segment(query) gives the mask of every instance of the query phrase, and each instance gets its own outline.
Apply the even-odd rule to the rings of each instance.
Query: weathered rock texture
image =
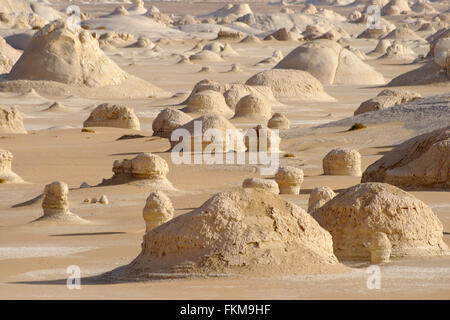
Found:
[[[112,271],[108,276],[117,279],[141,280],[147,278],[205,276],[240,274],[248,274],[265,276],[322,273],[343,269],[332,252],[332,240],[330,234],[321,228],[313,218],[300,208],[267,191],[260,189],[238,189],[238,190],[216,194],[197,209],[181,215],[154,229],[144,236],[140,255],[129,265]]]
[[[337,148],[330,151],[323,159],[323,169],[325,175],[338,175],[357,176],[361,176],[361,157],[360,153],[356,150],[345,148]]]
[[[394,186],[384,183],[363,183],[349,188],[342,192],[313,213],[314,218],[327,230],[332,234],[334,251],[339,258],[348,259],[370,259],[370,244],[375,233],[384,231],[392,245],[391,257],[437,255],[445,254],[448,248],[443,239],[443,226],[437,217],[427,205],[412,195]]]
[[[109,104],[110,103],[105,103],[96,107],[91,113],[87,120],[84,121],[83,126],[86,127],[114,127],[130,129],[136,130],[140,130],[140,123],[132,108],[126,106]]]
[[[419,190],[424,189],[450,189],[450,125],[443,128],[418,136],[408,140],[396,147],[366,169],[362,176],[361,182],[385,182],[399,187],[403,189]]]

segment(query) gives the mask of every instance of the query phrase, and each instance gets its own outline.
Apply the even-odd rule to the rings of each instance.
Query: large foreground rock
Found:
[[[394,186],[384,183],[364,183],[348,188],[326,203],[320,208],[313,212],[313,215],[320,225],[331,233],[333,238],[334,253],[340,258],[347,259],[369,259],[370,255],[369,246],[375,233],[384,231],[392,245],[391,257],[440,255],[445,254],[448,248],[443,239],[443,226],[437,217],[427,205],[412,195]]]
[[[366,169],[362,176],[361,182],[386,182],[404,189],[412,189],[416,190],[433,188],[444,189],[450,189],[450,126],[433,131],[429,133],[418,136],[404,142],[385,155]]]
[[[246,274],[267,276],[321,273],[342,268],[333,253],[331,235],[319,226],[317,222],[301,208],[284,200],[268,191],[257,188],[249,188],[216,194],[197,209],[177,217],[145,234],[143,240],[141,254],[129,265],[115,270],[110,275],[114,277],[138,280],[157,277],[212,276],[218,274]]]

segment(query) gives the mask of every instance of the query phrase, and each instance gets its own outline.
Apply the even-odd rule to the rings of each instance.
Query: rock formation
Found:
[[[322,84],[313,76],[307,72],[299,70],[291,70],[273,69],[271,70],[263,71],[253,76],[246,81],[246,85],[257,85],[270,87],[275,97],[294,97],[303,100],[317,100],[328,101],[333,100],[324,90]]]
[[[275,69],[293,69],[306,71],[319,80],[323,84],[384,84],[384,79],[382,75],[376,71],[370,66],[359,59],[355,54],[333,41],[323,39],[305,43],[292,51],[282,60],[275,66]]]
[[[448,248],[443,239],[443,226],[437,217],[427,205],[412,195],[394,186],[384,183],[362,183],[346,189],[313,213],[314,218],[327,230],[332,234],[335,255],[343,259],[369,259],[371,255],[370,244],[375,233],[381,232],[385,233],[392,246],[391,257],[437,255],[445,254]]]
[[[131,159],[125,159],[121,161],[117,160],[114,161],[112,170],[115,174],[109,179],[104,179],[100,185],[114,185],[118,184],[131,183],[153,188],[157,190],[174,190],[174,188],[170,182],[166,177],[169,171],[169,167],[166,161],[159,156],[151,153],[142,153]]]
[[[332,251],[332,239],[328,232],[322,229],[313,218],[300,208],[267,191],[258,189],[242,189],[216,194],[197,209],[177,217],[147,233],[143,239],[142,250],[138,257],[130,264],[115,270],[105,276],[115,279],[135,280],[203,276],[213,276],[219,274],[247,274],[265,276],[325,273],[345,269],[338,262]]]
[[[171,133],[176,129],[182,126],[192,120],[193,118],[187,114],[179,110],[172,108],[165,108],[160,112],[154,120],[152,124],[153,136],[159,136],[163,138],[170,138]]]
[[[323,170],[325,175],[338,175],[357,176],[361,176],[361,157],[360,153],[356,150],[345,148],[337,148],[331,150],[323,159]]]
[[[12,153],[6,150],[0,149],[0,183],[16,183],[23,182],[23,179],[14,172],[12,170],[12,163],[13,157]]]
[[[166,194],[161,191],[154,191],[147,197],[145,206],[143,209],[143,217],[145,221],[146,225],[146,232],[149,232],[160,225],[165,223],[173,218],[174,213],[174,209],[172,203],[170,199]]]
[[[245,188],[258,188],[263,189],[272,193],[278,195],[280,191],[279,190],[278,184],[273,180],[257,178],[248,178],[243,181],[242,187]]]
[[[308,202],[308,213],[311,213],[323,206],[324,204],[335,197],[336,195],[332,189],[326,186],[321,186],[323,187],[318,187],[313,189],[310,195]]]
[[[129,129],[140,130],[140,124],[139,120],[136,116],[133,109],[129,107],[120,105],[114,105],[107,103],[105,103],[98,106],[93,110],[88,118],[84,121],[83,126],[86,127],[113,127]]]
[[[426,189],[450,189],[450,125],[443,128],[409,139],[396,147],[366,169],[362,176],[361,182],[385,182],[399,187],[403,189],[419,190]]]
[[[304,175],[303,170],[295,167],[289,166],[280,167],[277,172],[275,176],[275,180],[278,185],[280,190],[280,194],[292,194],[299,195],[301,185],[304,179]]]
[[[0,133],[27,133],[24,127],[21,113],[14,107],[7,107],[0,104]]]

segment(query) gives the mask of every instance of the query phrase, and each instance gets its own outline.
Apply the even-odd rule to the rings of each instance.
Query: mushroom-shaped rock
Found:
[[[357,110],[353,113],[356,115],[364,113],[387,108],[396,105],[419,99],[423,96],[416,92],[410,90],[402,89],[385,89],[378,94],[375,98],[372,98],[361,103]]]
[[[424,189],[450,189],[450,125],[449,126],[415,137],[404,142],[396,147],[366,169],[362,176],[361,182],[385,182],[399,187],[403,189],[419,190]]]
[[[177,135],[172,134],[170,141],[172,148],[172,152],[176,146],[178,151],[182,150],[184,151],[203,152],[205,149],[211,152],[226,152],[230,151],[241,152],[245,152],[244,137],[243,133],[238,129],[224,117],[216,114],[208,114],[194,119],[182,126],[176,131]]]
[[[384,80],[383,76],[372,68],[372,67],[365,63],[349,50],[344,48],[336,42],[330,40],[323,39],[308,42],[298,47],[292,51],[282,60],[275,66],[275,69],[293,69],[306,71],[319,80],[323,84],[384,84]]]
[[[361,155],[357,150],[345,148],[335,148],[330,151],[323,159],[323,170],[325,175],[336,175],[357,176],[361,176]]]
[[[280,193],[278,185],[275,180],[256,178],[248,178],[243,181],[242,187],[245,188],[258,188],[266,190],[274,194],[278,194]]]
[[[370,243],[370,260],[372,264],[378,264],[390,262],[389,261],[392,249],[392,246],[390,241],[385,232],[375,232],[372,236]]]
[[[146,201],[145,207],[143,209],[143,217],[145,221],[146,225],[146,232],[149,232],[158,226],[168,221],[173,218],[174,210],[172,203],[169,197],[164,193],[160,191],[151,192]]]
[[[336,195],[332,189],[326,186],[321,186],[323,187],[318,187],[313,189],[310,195],[308,202],[308,213],[311,213],[323,206],[324,204],[335,197]]]
[[[275,97],[294,97],[303,100],[319,100],[328,101],[333,100],[324,90],[322,84],[313,76],[307,72],[299,70],[291,70],[273,69],[271,70],[263,71],[253,76],[246,81],[246,85],[257,85],[270,87]]]
[[[176,129],[182,126],[192,120],[193,118],[187,114],[179,110],[172,108],[166,108],[161,111],[153,121],[152,126],[153,136],[159,136],[165,138],[170,138],[171,133]]]
[[[258,152],[277,153],[280,151],[279,146],[281,142],[281,138],[279,137],[278,133],[262,125],[257,125],[256,127],[248,129],[244,137],[245,146],[248,152]]]
[[[267,126],[272,129],[289,129],[290,127],[290,120],[284,115],[280,113],[274,113],[272,117],[269,120]]]
[[[271,106],[268,100],[262,96],[254,94],[250,94],[240,99],[236,106],[234,118],[244,117],[249,118],[258,118],[269,119],[271,116]]]
[[[302,183],[304,179],[304,175],[303,170],[295,167],[289,166],[280,167],[277,172],[275,176],[275,180],[278,185],[280,190],[280,194],[293,194],[298,195],[300,192],[300,188]]]
[[[145,234],[143,240],[141,253],[131,264],[114,270],[109,274],[112,278],[133,280],[158,277],[203,276],[211,276],[217,274],[248,274],[265,276],[284,275],[337,272],[346,269],[338,261],[332,251],[332,240],[330,234],[321,228],[314,219],[299,207],[267,191],[260,189],[242,189],[216,194],[197,209],[177,217]]]
[[[93,110],[88,118],[83,125],[85,127],[113,127],[140,130],[140,123],[132,108],[126,106],[109,104],[110,103],[105,103],[98,106]]]
[[[14,107],[7,107],[0,104],[0,133],[27,133],[26,129],[24,128],[22,114]]]
[[[182,109],[183,112],[199,114],[218,114],[223,116],[228,117],[232,116],[233,112],[228,106],[223,95],[219,92],[212,90],[206,90],[198,93],[191,97],[186,107]]]
[[[110,185],[134,182],[134,183],[155,188],[159,190],[172,190],[174,189],[172,185],[166,177],[169,171],[169,167],[166,161],[162,158],[160,156],[149,153],[142,153],[131,159],[125,159],[121,161],[118,160],[114,161],[112,170],[114,174],[112,178],[103,181],[101,185]]]
[[[269,103],[275,103],[277,102],[270,87],[266,86],[252,85],[248,85],[237,83],[233,83],[225,87],[226,91],[223,92],[223,95],[227,104],[231,109],[235,109],[238,102],[244,97],[250,94],[253,95],[257,95]]]
[[[335,254],[340,258],[349,259],[370,259],[370,246],[374,233],[384,232],[387,236],[392,245],[391,257],[398,257],[412,255],[416,256],[429,255],[438,255],[445,254],[448,248],[443,239],[443,226],[437,217],[427,205],[409,193],[389,184],[383,183],[362,183],[346,189],[313,213],[314,218],[327,230],[332,234]]]
[[[75,223],[83,223],[88,222],[70,211],[68,197],[69,189],[66,183],[58,181],[56,181],[46,185],[44,189],[44,197],[42,202],[43,216],[34,221],[57,221]]]
[[[12,153],[6,150],[0,149],[0,183],[10,182],[12,183],[23,182],[22,178],[12,171],[12,163],[13,157]]]

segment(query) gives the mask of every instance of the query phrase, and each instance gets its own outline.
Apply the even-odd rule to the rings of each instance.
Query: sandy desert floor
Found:
[[[198,41],[172,35],[170,44],[159,42],[160,54],[152,55],[143,48],[118,47],[106,54],[124,70],[171,93],[170,98],[156,98],[112,100],[107,96],[95,99],[75,95],[53,96],[0,92],[0,104],[17,107],[23,115],[23,121],[28,134],[0,134],[0,148],[8,150],[14,155],[13,168],[26,182],[19,184],[0,184],[0,299],[330,299],[450,299],[450,256],[398,259],[381,266],[381,288],[370,290],[367,286],[369,264],[364,262],[345,263],[352,268],[346,273],[317,275],[173,280],[112,284],[92,282],[88,278],[129,263],[139,254],[145,227],[141,212],[150,191],[145,187],[122,185],[79,188],[83,181],[93,186],[112,176],[113,161],[132,157],[143,152],[150,152],[165,158],[170,168],[168,178],[177,190],[168,192],[177,216],[198,207],[215,193],[240,187],[244,178],[260,176],[252,165],[233,166],[173,165],[168,140],[152,136],[152,121],[162,108],[179,104],[184,100],[198,81],[207,78],[221,83],[244,82],[253,75],[272,66],[254,66],[256,62],[271,56],[274,50],[280,50],[285,56],[300,44],[296,41],[264,41],[259,44],[248,44],[226,39],[240,56],[227,58],[220,62],[203,61],[178,65],[179,56],[195,46]],[[322,175],[322,158],[331,148],[347,146],[358,149],[362,155],[362,171],[399,143],[416,135],[419,131],[400,122],[378,123],[357,131],[347,131],[348,127],[313,128],[319,125],[351,116],[360,103],[375,96],[383,89],[379,86],[355,85],[324,85],[325,91],[337,100],[331,102],[297,101],[293,99],[278,99],[282,104],[273,107],[272,112],[282,112],[291,120],[292,128],[281,132],[282,141],[280,149],[295,156],[280,158],[281,165],[300,166],[306,175],[299,195],[280,195],[307,210],[309,194],[314,187],[325,185],[338,191],[359,183],[360,177]],[[82,225],[67,225],[47,222],[29,223],[42,215],[40,200],[26,202],[42,194],[45,185],[55,180],[64,181],[70,186],[70,210],[91,223]],[[141,131],[97,126],[94,133],[80,131],[93,106],[105,102],[123,104],[133,108],[141,123]],[[450,199],[448,191],[411,191],[413,195],[430,206],[444,226],[444,242],[450,246]],[[155,5],[164,13],[202,15],[223,7],[221,2],[192,3],[164,1],[151,3],[145,2],[146,6]],[[417,68],[415,64],[372,58],[365,61],[383,75],[387,82],[396,76]],[[71,265],[80,266],[82,274],[81,290],[68,290],[66,286],[66,268]],[[404,87],[427,97],[448,92],[448,86],[438,85]],[[97,16],[111,12],[117,4],[80,4],[82,11]],[[365,53],[375,48],[377,40],[350,38],[348,43]],[[253,12],[268,14],[279,12],[281,6],[250,2]],[[83,203],[84,198],[99,198],[103,193],[109,198],[109,205]],[[416,53],[427,54],[428,43],[411,43]],[[52,111],[44,110],[56,100],[70,109]],[[258,122],[229,120],[239,128],[250,128]],[[23,30],[1,28],[0,35],[5,37]],[[141,134],[141,139],[117,140],[124,134]],[[66,1],[52,1],[54,8],[60,10],[68,6]],[[346,16],[353,8],[333,7],[336,12]],[[228,72],[233,64],[238,64],[243,72]],[[202,66],[211,66],[212,72],[199,72]],[[205,38],[213,39],[214,33],[203,33]],[[290,5],[295,12],[304,4]],[[162,36],[147,35],[154,41]],[[130,33],[140,34],[137,30],[129,29]]]

